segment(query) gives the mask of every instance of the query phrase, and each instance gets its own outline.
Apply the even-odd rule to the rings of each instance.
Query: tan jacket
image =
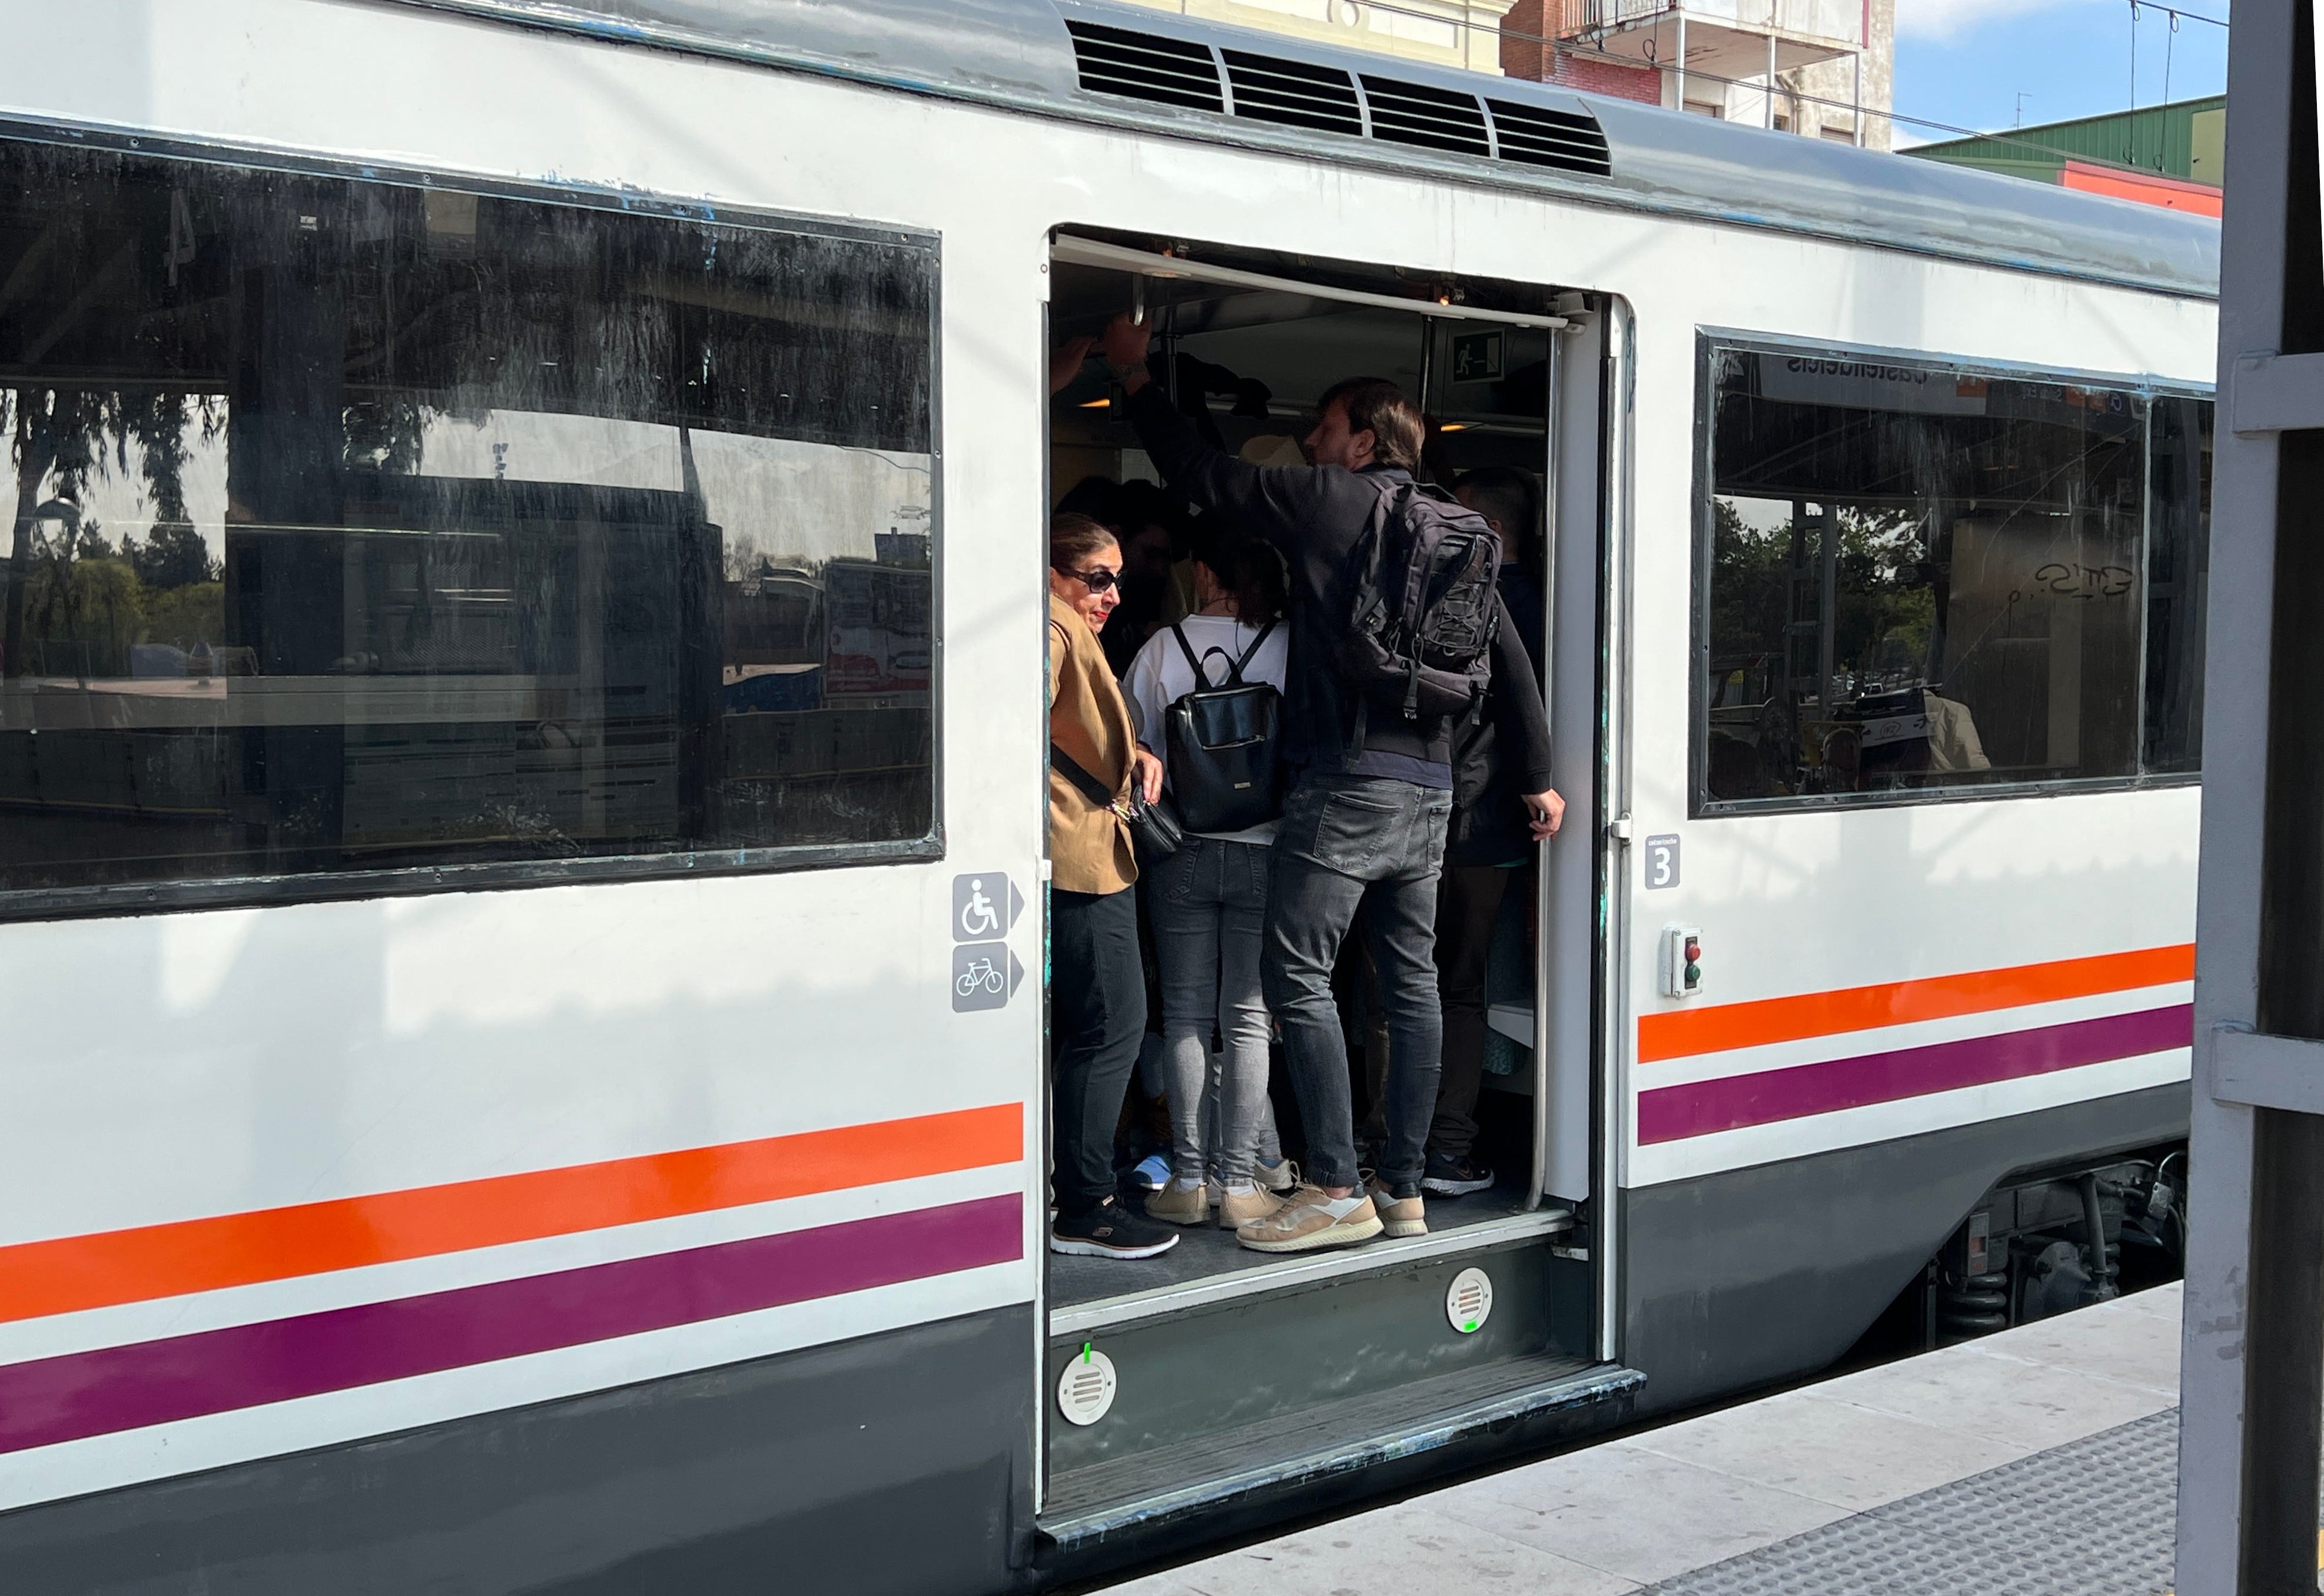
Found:
[[[1049,599],[1050,739],[1088,772],[1128,800],[1134,736],[1127,706],[1097,638],[1079,615],[1053,592]],[[1050,847],[1054,885],[1061,891],[1105,895],[1126,889],[1136,880],[1137,869],[1127,822],[1114,811],[1096,805],[1070,778],[1053,767],[1049,775]]]

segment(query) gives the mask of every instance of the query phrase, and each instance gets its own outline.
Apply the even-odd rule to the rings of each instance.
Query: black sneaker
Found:
[[[1055,1253],[1131,1260],[1154,1257],[1176,1245],[1179,1234],[1161,1224],[1132,1214],[1110,1197],[1101,1206],[1076,1218],[1060,1214],[1052,1224],[1048,1247]]]
[[[1491,1168],[1466,1155],[1456,1158],[1433,1152],[1427,1155],[1425,1175],[1420,1184],[1425,1192],[1442,1197],[1458,1197],[1489,1189],[1496,1184],[1496,1175]]]

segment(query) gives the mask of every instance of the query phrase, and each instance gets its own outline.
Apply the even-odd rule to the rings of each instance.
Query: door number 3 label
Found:
[[[1680,880],[1680,838],[1674,834],[1648,836],[1644,842],[1645,886],[1648,891],[1676,886]]]

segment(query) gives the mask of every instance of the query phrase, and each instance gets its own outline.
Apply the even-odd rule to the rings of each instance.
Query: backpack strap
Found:
[[[1277,625],[1277,619],[1270,619],[1259,628],[1258,634],[1239,657],[1225,648],[1214,646],[1205,650],[1198,659],[1179,623],[1173,623],[1169,628],[1192,669],[1196,692],[1242,686],[1245,668]],[[1224,682],[1213,684],[1207,675],[1207,660],[1214,655],[1226,662],[1230,674]]]
[[[1208,685],[1203,664],[1194,653],[1180,622],[1173,622],[1169,628],[1193,672],[1197,690]]]
[[[1241,686],[1244,669],[1255,656],[1277,626],[1278,620],[1271,618],[1259,628],[1257,635],[1240,657],[1231,662],[1234,683]]]

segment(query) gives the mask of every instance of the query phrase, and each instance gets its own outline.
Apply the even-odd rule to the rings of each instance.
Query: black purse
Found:
[[[1053,766],[1062,771],[1093,803],[1120,816],[1127,824],[1139,864],[1148,866],[1176,852],[1184,841],[1184,829],[1164,803],[1147,804],[1132,781],[1129,799],[1120,800],[1053,741],[1049,744]]]
[[[1269,619],[1238,659],[1213,647],[1198,660],[1180,625],[1169,628],[1192,668],[1197,686],[1171,703],[1165,712],[1165,734],[1171,793],[1185,829],[1197,832],[1227,833],[1240,831],[1280,817],[1282,790],[1279,750],[1280,693],[1271,683],[1246,683],[1242,674],[1277,625]],[[1227,662],[1228,678],[1222,685],[1211,685],[1204,664],[1213,655]]]

